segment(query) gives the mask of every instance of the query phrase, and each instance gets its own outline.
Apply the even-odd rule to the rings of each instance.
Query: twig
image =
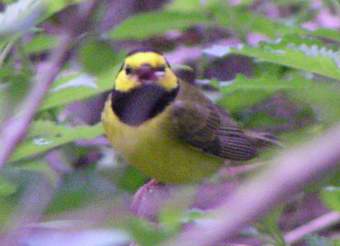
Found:
[[[320,231],[325,229],[338,223],[340,223],[340,213],[336,212],[330,212],[328,213],[323,215],[289,232],[285,235],[285,239],[287,243],[291,244],[296,243],[303,239],[306,235]]]
[[[60,39],[59,45],[51,53],[49,61],[41,65],[41,69],[38,69],[36,80],[31,90],[23,102],[18,115],[8,120],[1,130],[0,137],[0,168],[4,166],[17,146],[25,136],[32,120],[49,88],[62,68],[66,61],[68,51],[71,47],[75,38],[83,29],[84,24],[91,14],[96,5],[96,1],[92,1],[80,8],[78,19],[73,17],[73,20],[68,30]]]
[[[1,68],[7,56],[10,52],[14,43],[14,40],[10,40],[12,41],[9,41],[1,52],[0,55],[0,68]]]
[[[205,223],[196,224],[184,232],[177,238],[167,242],[165,245],[187,246],[191,245],[202,246],[215,245],[222,240],[229,238],[236,234],[247,224],[253,222],[262,216],[271,209],[286,200],[305,185],[328,171],[336,168],[340,160],[340,124],[338,126],[330,130],[323,136],[301,147],[286,152],[272,163],[273,165],[246,183],[237,191],[224,202],[222,206],[217,209],[208,216],[209,220]]]
[[[226,167],[222,174],[225,174],[226,177],[233,177],[241,175],[248,174],[259,169],[264,167],[264,163],[255,163],[251,164],[236,166],[231,166]]]
[[[54,150],[46,154],[45,158],[50,168],[58,174],[58,176],[68,173],[72,172],[72,168],[67,165],[64,161],[62,156],[59,150]]]

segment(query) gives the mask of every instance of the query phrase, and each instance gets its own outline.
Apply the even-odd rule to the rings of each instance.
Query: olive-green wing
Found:
[[[256,154],[256,148],[251,143],[245,134],[237,126],[222,109],[211,103],[203,104],[178,100],[173,103],[172,116],[174,128],[179,138],[185,141],[194,147],[199,149],[209,154],[223,158],[233,160],[247,160],[253,158]]]

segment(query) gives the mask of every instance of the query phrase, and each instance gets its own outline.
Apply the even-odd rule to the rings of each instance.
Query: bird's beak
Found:
[[[145,83],[151,82],[157,80],[157,77],[153,68],[149,65],[142,65],[141,67],[137,69],[136,73],[140,82]]]

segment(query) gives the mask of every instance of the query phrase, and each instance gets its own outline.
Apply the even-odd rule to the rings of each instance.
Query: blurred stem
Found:
[[[302,240],[306,235],[318,232],[332,226],[337,224],[340,223],[340,213],[338,212],[330,212],[328,213],[323,215],[299,227],[287,233],[285,236],[287,243],[292,244],[296,243]]]
[[[0,56],[0,68],[1,68],[7,56],[11,50],[12,47],[15,41],[13,40],[12,40],[8,42],[3,50],[1,51]]]
[[[277,157],[267,169],[250,180],[245,183],[218,208],[210,212],[209,217],[209,223],[202,223],[199,225],[194,225],[186,230],[175,239],[171,240],[162,245],[170,245],[187,246],[192,245],[201,246],[216,245],[222,240],[228,239],[238,233],[246,225],[255,221],[261,217],[274,207],[290,198],[294,194],[300,190],[306,185],[314,180],[319,179],[327,172],[331,172],[338,167],[340,159],[339,145],[340,143],[340,123],[323,135],[302,146],[294,148]]]
[[[73,40],[73,35],[65,34],[61,39],[58,47],[52,52],[50,61],[42,65],[42,69],[38,71],[36,81],[31,90],[23,102],[19,115],[14,116],[7,121],[1,130],[0,147],[0,167],[2,167],[7,161],[19,142],[24,138],[32,120],[50,86],[61,69],[65,62],[67,51],[68,51]]]

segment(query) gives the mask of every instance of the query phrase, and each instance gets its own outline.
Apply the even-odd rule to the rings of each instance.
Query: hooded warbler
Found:
[[[116,151],[120,153],[126,161],[148,176],[164,183],[190,183],[199,181],[215,172],[226,160],[246,161],[256,156],[257,151],[251,136],[247,135],[245,131],[241,130],[231,118],[228,113],[208,99],[197,87],[177,78],[170,65],[162,54],[152,50],[137,50],[128,54],[115,80],[115,85],[106,102],[102,115],[102,121],[107,136]]]

